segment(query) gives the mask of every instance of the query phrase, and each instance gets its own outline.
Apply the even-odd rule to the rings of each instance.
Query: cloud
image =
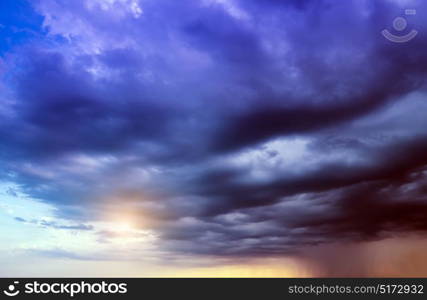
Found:
[[[27,253],[34,254],[39,256],[57,259],[83,260],[84,261],[99,261],[106,260],[110,259],[107,257],[93,256],[89,256],[79,255],[75,253],[58,248],[56,249],[30,249],[26,250]]]
[[[70,225],[58,224],[58,223],[54,221],[40,220],[31,220],[29,221],[23,218],[19,217],[15,217],[15,220],[22,223],[32,224],[46,228],[50,228],[64,230],[88,231],[94,230],[93,226],[89,225],[82,224]]]
[[[15,220],[58,229],[93,230],[87,223],[118,215],[132,219],[137,226],[158,232],[164,249],[178,253],[226,256],[258,256],[291,254],[308,245],[335,242],[379,239],[400,231],[424,232],[426,158],[427,139],[417,123],[425,121],[426,68],[425,39],[421,35],[414,41],[399,47],[384,40],[379,33],[402,7],[391,1],[351,1],[344,3],[325,1],[117,1],[101,2],[48,0],[36,2],[35,8],[43,17],[48,35],[12,52],[5,62],[10,72],[4,82],[13,97],[0,113],[5,126],[0,129],[1,179],[17,183],[26,194],[56,207],[56,215],[77,225],[66,225],[44,221]],[[416,16],[413,23],[421,31],[427,24]],[[425,3],[417,2],[417,9],[423,8]]]

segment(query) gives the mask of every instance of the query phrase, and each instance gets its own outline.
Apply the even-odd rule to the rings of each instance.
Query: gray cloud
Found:
[[[0,130],[0,159],[3,166],[1,178],[16,181],[27,194],[57,207],[59,216],[81,223],[102,218],[105,209],[127,209],[159,233],[166,248],[178,252],[215,255],[280,255],[294,253],[303,246],[345,240],[372,240],[400,231],[426,231],[421,218],[425,215],[426,135],[411,118],[424,119],[425,79],[427,69],[426,40],[422,34],[412,42],[398,47],[383,40],[379,32],[401,8],[392,1],[363,2],[301,1],[232,1],[233,7],[187,1],[140,1],[142,14],[120,5],[111,10],[84,5],[85,1],[40,1],[36,6],[51,34],[69,38],[58,46],[48,46],[42,41],[36,41],[18,50],[7,63],[15,67],[8,80],[15,97],[2,118],[5,125]],[[54,223],[36,222],[41,225],[61,229],[93,230],[85,225],[65,226]],[[306,147],[293,149],[290,141],[306,140]],[[427,26],[426,22],[415,16],[414,23],[420,31]],[[275,141],[280,145],[272,150],[263,149]],[[66,26],[71,18],[77,21],[72,30]],[[419,10],[426,5],[418,1]]]

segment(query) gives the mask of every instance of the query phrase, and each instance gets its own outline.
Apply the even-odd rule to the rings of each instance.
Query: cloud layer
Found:
[[[55,206],[59,217],[75,222],[83,230],[94,230],[83,223],[105,220],[113,212],[127,217],[141,228],[153,230],[160,237],[163,249],[177,253],[223,256],[272,256],[296,253],[304,246],[343,241],[370,241],[390,236],[398,232],[424,232],[427,228],[424,220],[427,210],[426,185],[427,176],[426,93],[427,55],[426,22],[419,14],[408,18],[421,34],[410,43],[398,45],[385,40],[380,33],[409,5],[422,12],[427,6],[421,1],[292,1],[138,0],[84,1],[41,0],[34,3],[35,10],[44,18],[44,35],[4,55],[0,117],[3,125],[0,129],[0,175],[2,180],[16,183],[30,196]],[[56,223],[40,225],[68,229]]]

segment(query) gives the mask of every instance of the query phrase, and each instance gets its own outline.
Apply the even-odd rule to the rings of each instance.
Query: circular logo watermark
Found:
[[[391,33],[387,28],[382,31],[382,35],[388,40],[395,43],[405,43],[410,41],[415,38],[418,34],[418,31],[414,29],[409,32],[408,33],[403,35],[399,35]],[[402,32],[407,29],[408,25],[408,24],[407,20],[403,17],[396,17],[393,21],[393,27],[394,29],[397,33]],[[405,15],[416,15],[416,10],[414,9],[406,9],[405,11]]]
[[[7,289],[2,292],[7,296],[12,297],[17,296],[20,292],[16,287],[19,283],[20,282],[16,281],[14,283],[9,285]]]

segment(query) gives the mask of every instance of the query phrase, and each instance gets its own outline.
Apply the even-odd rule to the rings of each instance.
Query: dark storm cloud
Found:
[[[426,40],[421,38],[399,48],[391,47],[388,41],[378,39],[377,33],[386,22],[388,10],[395,11],[382,2],[364,7],[371,9],[369,18],[363,18],[354,11],[360,1],[338,4],[330,2],[318,1],[321,5],[315,5],[316,10],[309,10],[308,16],[303,25],[283,24],[287,30],[285,36],[289,36],[296,52],[290,55],[289,63],[296,63],[303,76],[302,81],[306,90],[272,94],[268,93],[261,94],[251,109],[238,111],[225,121],[216,144],[217,149],[230,151],[279,136],[305,133],[340,125],[384,106],[388,102],[417,89],[425,87],[425,77],[427,69],[427,59],[425,55]],[[339,24],[345,18],[349,25],[343,26]],[[313,27],[308,28],[310,23],[310,17],[313,17]],[[419,19],[420,27],[426,27]],[[289,3],[285,1],[276,1],[280,3]],[[335,20],[330,19],[336,13]],[[355,25],[359,30],[354,30]],[[294,21],[298,24],[302,21]],[[274,82],[274,78],[269,82]]]
[[[427,209],[425,191],[427,161],[425,157],[427,138],[422,138],[389,147],[390,153],[385,154],[385,149],[369,155],[375,158],[373,165],[362,167],[346,167],[338,165],[322,165],[312,174],[306,174],[303,178],[288,180],[284,179],[264,185],[246,185],[232,184],[233,180],[226,180],[227,184],[218,183],[210,177],[203,186],[211,187],[206,197],[215,197],[215,204],[207,213],[212,215],[199,215],[199,222],[187,222],[186,218],[180,221],[186,229],[181,229],[176,223],[165,230],[167,239],[175,239],[180,241],[178,249],[184,249],[211,255],[218,254],[276,255],[282,253],[293,253],[297,247],[344,240],[351,241],[364,241],[387,237],[399,232],[421,232],[427,229],[423,220]],[[199,243],[204,243],[204,247],[198,247]],[[245,243],[250,243],[246,248]]]
[[[80,150],[87,151],[115,151],[140,138],[148,140],[160,135],[164,135],[165,122],[169,121],[173,116],[170,108],[151,103],[147,95],[134,95],[124,86],[118,83],[120,90],[104,91],[100,92],[103,86],[97,87],[88,73],[83,70],[79,64],[67,66],[63,54],[40,51],[31,51],[27,53],[31,58],[29,72],[17,76],[21,102],[17,103],[15,108],[20,114],[4,121],[11,127],[4,128],[3,144],[12,143],[18,144],[19,150],[24,151],[26,156],[47,156]],[[115,95],[120,92],[125,94]]]
[[[374,239],[399,231],[426,231],[421,218],[426,209],[425,188],[427,138],[421,127],[426,125],[421,102],[425,97],[425,78],[427,70],[426,39],[421,32],[427,24],[416,15],[412,20],[421,34],[411,43],[396,45],[383,39],[379,32],[403,9],[394,1],[230,1],[222,4],[214,1],[135,1],[133,7],[120,0],[105,8],[96,1],[91,5],[84,1],[48,1],[38,1],[36,6],[52,36],[21,48],[7,58],[9,74],[4,80],[13,95],[0,112],[4,126],[0,130],[0,155],[3,179],[16,182],[31,196],[56,206],[61,217],[84,222],[102,218],[105,210],[130,212],[142,220],[141,225],[157,231],[168,249],[190,253],[217,255],[277,255],[293,253],[302,246],[344,240]],[[419,2],[416,8],[421,10],[426,4]],[[45,223],[56,229],[62,225]],[[70,19],[77,25],[69,29]]]

